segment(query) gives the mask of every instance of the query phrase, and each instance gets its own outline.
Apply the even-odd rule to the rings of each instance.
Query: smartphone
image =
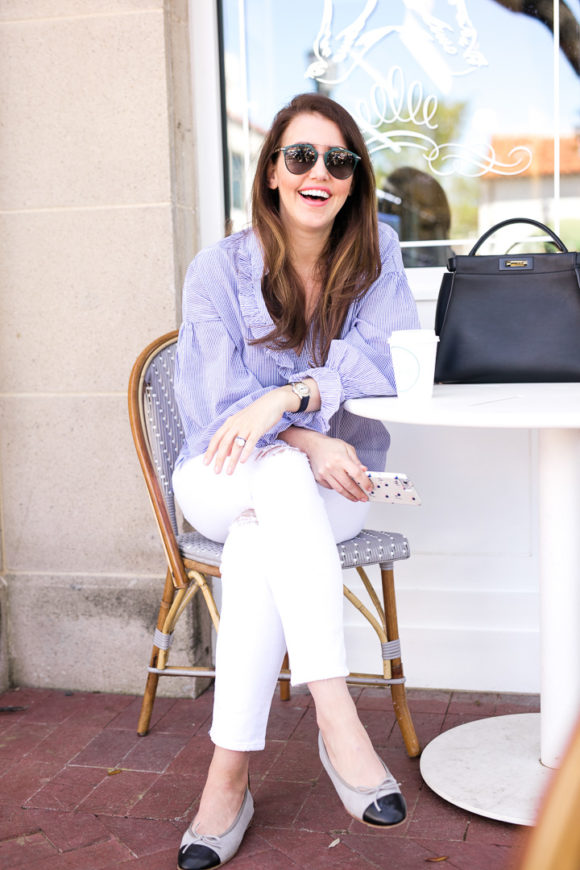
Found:
[[[366,472],[374,487],[368,495],[370,501],[394,504],[421,505],[421,499],[413,484],[405,474],[386,472],[373,472]]]

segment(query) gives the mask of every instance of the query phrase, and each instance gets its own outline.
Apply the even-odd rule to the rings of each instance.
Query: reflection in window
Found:
[[[240,153],[230,152],[231,168],[231,201],[233,209],[239,210],[243,209],[244,199],[245,194],[244,187],[243,157]]]
[[[422,170],[407,165],[397,169],[388,175],[378,193],[379,220],[385,220],[388,215],[395,217],[397,221],[390,221],[402,240],[415,240],[423,242],[434,239],[441,240],[448,239],[451,220],[451,211],[445,191],[437,179]],[[403,252],[405,267],[417,267],[445,266],[451,250],[441,245],[406,248]]]
[[[257,151],[276,110],[298,92],[319,89],[343,104],[359,122],[371,153],[377,181],[379,218],[393,225],[402,241],[406,266],[444,265],[451,250],[462,252],[492,223],[522,214],[552,225],[572,248],[580,243],[580,89],[577,82],[580,69],[580,0],[352,0],[293,0],[292,5],[269,0],[221,0],[222,10],[228,147],[230,151],[232,220],[235,229],[249,221],[248,195]]]

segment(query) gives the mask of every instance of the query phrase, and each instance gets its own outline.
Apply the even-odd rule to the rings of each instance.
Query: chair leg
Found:
[[[138,722],[137,729],[138,736],[145,736],[148,732],[159,679],[159,674],[150,673],[147,678],[145,690]]]
[[[421,750],[408,705],[407,696],[404,681],[390,686],[394,710],[409,758],[419,756]],[[399,641],[399,634],[394,581],[394,572],[391,563],[380,565],[387,635],[389,642]],[[403,680],[404,675],[401,657],[390,660],[391,678]]]
[[[148,732],[159,679],[159,674],[149,673],[146,683],[145,690],[138,722],[137,731],[140,736],[145,736]],[[174,598],[175,590],[171,573],[168,568],[166,575],[165,584],[157,622],[157,629],[162,630],[166,617]],[[160,650],[155,644],[153,646],[150,662],[150,667],[156,667]]]
[[[403,738],[409,758],[420,756],[421,748],[416,733],[407,701],[406,691],[403,684],[395,684],[390,686],[394,710]]]
[[[279,685],[280,701],[286,701],[290,700],[291,695],[291,691],[290,682],[287,680],[280,680]],[[286,653],[283,661],[282,668],[284,670],[289,670],[289,660],[288,653]]]

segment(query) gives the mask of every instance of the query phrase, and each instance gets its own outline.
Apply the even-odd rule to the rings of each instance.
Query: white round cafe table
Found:
[[[432,400],[418,403],[392,397],[363,398],[346,401],[348,412],[387,423],[480,428],[522,428],[538,430],[539,458],[539,532],[541,663],[541,713],[494,717],[458,726],[437,736],[423,751],[420,770],[425,781],[437,794],[459,807],[492,818],[519,824],[534,824],[539,800],[553,768],[558,767],[580,711],[580,383],[536,384],[435,385]]]

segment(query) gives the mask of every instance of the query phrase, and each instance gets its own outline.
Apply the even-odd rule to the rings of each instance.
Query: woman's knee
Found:
[[[208,466],[203,463],[203,457],[199,456],[186,461],[175,469],[173,476],[173,488],[176,499],[187,521],[199,532],[210,539],[221,542],[225,542],[231,523],[249,506],[249,491],[245,470],[242,466],[232,475],[216,474],[212,466]]]
[[[361,530],[366,522],[370,507],[369,502],[351,502],[335,491],[321,488],[321,494],[336,543],[354,538]]]
[[[317,487],[307,454],[298,449],[289,446],[281,447],[276,446],[256,457],[255,464],[255,484],[261,489],[265,487],[275,494],[280,497],[286,496],[293,490],[303,494],[309,489],[314,492]]]

